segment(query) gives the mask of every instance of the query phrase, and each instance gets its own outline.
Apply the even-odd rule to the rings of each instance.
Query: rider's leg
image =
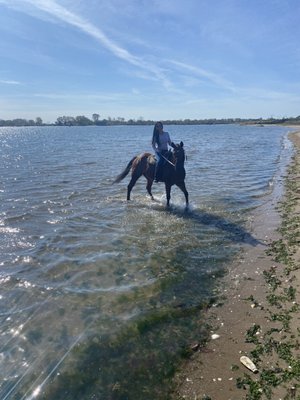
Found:
[[[157,162],[156,161],[155,174],[155,182],[158,182],[160,180],[161,176],[161,165],[163,160],[161,156],[160,157],[160,153],[156,152]]]

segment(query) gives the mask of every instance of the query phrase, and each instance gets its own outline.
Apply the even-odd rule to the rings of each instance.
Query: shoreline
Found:
[[[258,218],[253,219],[251,229],[260,242],[256,247],[245,245],[242,253],[230,269],[222,282],[223,292],[226,298],[221,307],[212,307],[208,313],[208,322],[211,327],[211,339],[204,347],[200,347],[182,366],[175,376],[173,400],[226,400],[295,399],[300,393],[300,330],[298,326],[300,316],[300,250],[298,250],[300,239],[300,184],[296,182],[300,175],[300,127],[293,126],[289,136],[294,145],[294,155],[288,167],[283,185],[284,193],[277,205],[278,199],[274,199],[271,205],[263,205]],[[259,372],[255,375],[241,364],[240,359],[244,354],[254,361]],[[280,210],[276,210],[279,204]]]

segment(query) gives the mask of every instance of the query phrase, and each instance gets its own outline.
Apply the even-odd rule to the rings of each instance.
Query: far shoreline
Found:
[[[211,326],[211,339],[204,348],[200,348],[184,363],[175,376],[173,399],[201,400],[284,399],[290,399],[291,391],[295,391],[300,381],[300,360],[297,324],[300,317],[300,294],[296,294],[296,287],[300,287],[300,274],[296,271],[299,267],[300,253],[295,250],[293,242],[284,236],[288,234],[282,228],[295,219],[300,222],[300,194],[295,204],[294,198],[300,191],[300,185],[291,185],[296,176],[300,176],[300,126],[288,126],[292,129],[288,136],[294,145],[294,155],[285,178],[282,196],[265,205],[258,215],[252,221],[251,232],[265,244],[254,247],[245,246],[243,254],[235,263],[222,283],[226,297],[224,304],[218,308],[212,308],[208,313],[208,321]],[[243,366],[240,362],[241,355],[246,355],[256,363],[259,370],[258,374],[254,374]],[[282,342],[286,343],[285,348],[292,350],[284,357],[279,350]],[[300,232],[296,224],[294,235],[300,241]],[[289,254],[288,262],[281,254]],[[292,262],[293,267],[289,272],[288,267]],[[293,208],[289,205],[293,201]],[[276,210],[280,204],[280,211]]]
[[[91,119],[83,115],[79,115],[75,117],[66,115],[58,117],[55,122],[50,122],[44,123],[41,117],[37,117],[34,121],[33,119],[28,120],[24,118],[17,118],[8,120],[0,119],[0,128],[5,127],[49,127],[60,126],[73,127],[77,126],[81,127],[88,126],[144,126],[153,125],[157,122],[156,120],[140,118],[140,119],[126,119],[121,117],[113,118],[109,117],[100,119],[100,114],[93,114]],[[162,119],[161,122],[165,125],[218,125],[229,125],[229,124],[262,126],[295,126],[300,125],[300,116],[295,117],[272,118],[205,118],[201,119],[197,118],[173,119]]]

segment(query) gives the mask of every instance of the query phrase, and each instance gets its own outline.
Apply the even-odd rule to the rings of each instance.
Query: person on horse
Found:
[[[169,133],[163,130],[163,124],[160,122],[156,122],[153,130],[152,143],[153,150],[154,150],[158,159],[156,166],[155,175],[155,182],[162,181],[163,169],[166,162],[165,158],[167,157],[168,153],[168,146],[173,146],[170,138]]]

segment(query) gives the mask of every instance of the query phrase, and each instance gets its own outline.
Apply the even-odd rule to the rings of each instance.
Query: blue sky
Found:
[[[84,115],[90,118],[94,112],[102,118],[141,118],[157,120],[163,119],[251,117],[279,117],[300,115],[300,2],[295,0],[0,0],[0,119],[22,118],[33,119],[40,117],[46,122],[53,122],[61,115]]]

